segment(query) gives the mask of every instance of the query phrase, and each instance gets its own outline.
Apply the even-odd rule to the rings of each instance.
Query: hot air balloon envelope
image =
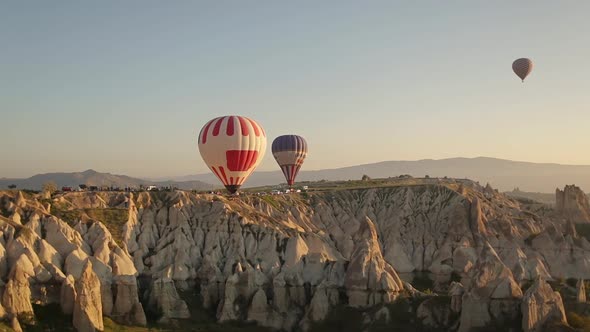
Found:
[[[209,121],[202,128],[198,138],[198,145],[201,156],[207,165],[232,195],[236,192],[260,163],[265,154],[267,141],[264,129],[254,120],[241,116],[222,116]]]
[[[281,168],[289,186],[292,186],[304,160],[307,155],[307,143],[303,137],[296,135],[284,135],[276,138],[272,144],[272,152],[275,159]]]
[[[512,63],[512,68],[516,75],[523,81],[529,75],[533,68],[533,63],[530,59],[526,58],[520,58],[516,60]]]

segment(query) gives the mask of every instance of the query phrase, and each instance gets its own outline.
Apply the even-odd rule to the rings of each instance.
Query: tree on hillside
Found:
[[[372,179],[367,175],[366,174],[362,176],[362,181],[368,181]]]
[[[17,185],[13,184],[7,186],[9,187],[7,188],[12,189],[16,189],[17,187]]]
[[[57,184],[53,181],[49,181],[43,184],[43,192],[50,193],[48,194],[53,194],[56,190],[57,192]]]

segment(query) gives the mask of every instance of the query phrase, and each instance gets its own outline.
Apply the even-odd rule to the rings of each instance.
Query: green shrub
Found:
[[[41,305],[33,304],[34,319],[24,320],[18,320],[21,322],[24,331],[75,331],[72,324],[72,316],[64,315],[59,304],[53,303],[54,304]]]
[[[411,283],[413,287],[420,291],[430,290],[434,289],[434,284],[433,280],[429,277],[427,273],[420,272],[416,272],[413,278]]]
[[[575,228],[578,235],[579,236],[586,238],[586,240],[590,241],[590,224],[575,224]]]
[[[531,235],[527,237],[524,241],[524,243],[528,246],[532,246],[532,241],[540,234],[531,234]]]
[[[575,328],[580,329],[585,332],[590,332],[590,317],[580,315],[574,312],[567,312],[566,314],[569,325]]]
[[[318,322],[312,323],[310,330],[310,332],[329,332],[334,331],[351,332],[362,331],[362,326],[363,316],[361,310],[343,305],[339,305],[331,309],[325,320]]]
[[[10,217],[11,213],[5,208],[5,206],[0,204],[0,215],[7,218]]]
[[[15,331],[4,322],[0,322],[0,332],[13,332]]]
[[[84,212],[92,219],[100,221],[107,227],[116,243],[121,246],[123,241],[123,228],[124,224],[128,221],[129,217],[129,213],[128,209],[112,208],[95,208],[91,209],[84,209]]]
[[[63,209],[60,207],[56,206],[52,206],[51,211],[52,214],[62,220],[71,225],[81,219],[82,214],[82,210],[71,210]]]
[[[57,217],[71,225],[79,221],[85,215],[90,219],[102,222],[110,232],[117,244],[121,245],[123,240],[123,226],[128,221],[129,215],[128,209],[116,208],[97,208],[75,209],[71,209],[64,205],[57,204],[52,206],[51,213]]]
[[[454,271],[451,274],[451,276],[450,281],[461,282],[462,279],[460,275]]]
[[[572,287],[576,287],[577,285],[577,279],[573,278],[568,278],[566,281],[567,285],[571,286]]]
[[[532,286],[533,282],[534,281],[528,280],[523,280],[522,283],[521,288],[524,294],[524,292],[525,292]]]
[[[262,198],[261,199],[266,202],[274,208],[276,209],[280,209],[280,205],[272,195],[265,195],[267,196],[262,196]]]

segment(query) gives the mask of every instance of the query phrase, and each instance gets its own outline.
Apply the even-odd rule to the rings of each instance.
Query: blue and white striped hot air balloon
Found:
[[[303,137],[296,135],[282,135],[275,139],[272,144],[272,152],[275,159],[279,165],[286,179],[289,186],[293,185],[296,177],[307,155],[307,143]]]

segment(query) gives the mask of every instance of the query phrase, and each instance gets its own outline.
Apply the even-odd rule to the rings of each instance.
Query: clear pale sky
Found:
[[[270,141],[280,134],[293,133],[306,137],[310,148],[304,169],[323,169],[389,160],[486,156],[527,161],[590,165],[590,19],[590,1],[367,1],[7,1],[0,3],[0,177],[27,177],[41,172],[95,170],[144,177],[174,176],[208,172],[198,153],[196,136],[205,122],[219,115],[238,114],[254,118],[266,129]],[[524,84],[512,73],[511,62],[518,57],[532,57],[536,67]],[[260,170],[278,170],[269,150]]]

